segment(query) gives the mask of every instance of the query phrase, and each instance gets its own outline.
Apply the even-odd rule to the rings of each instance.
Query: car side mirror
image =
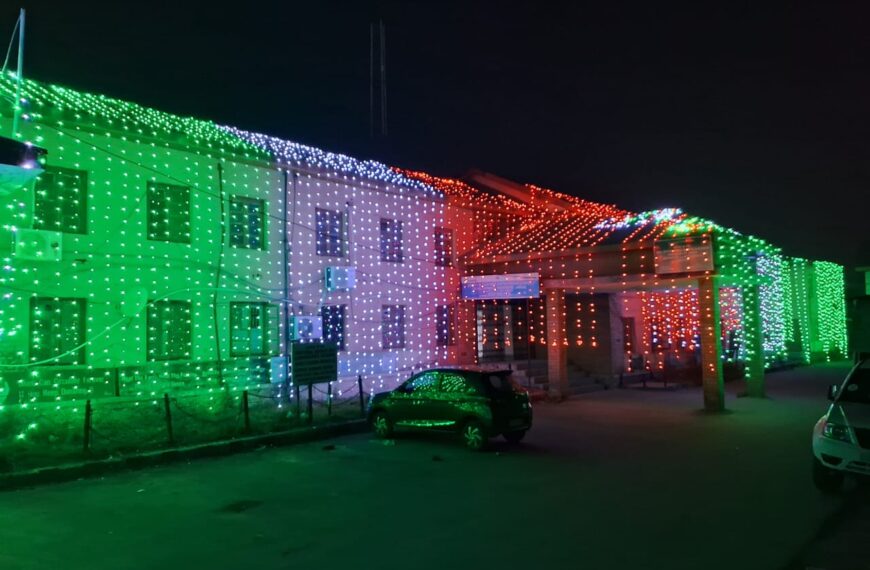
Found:
[[[839,386],[835,384],[831,385],[829,385],[828,389],[827,396],[830,401],[834,401],[836,398],[838,392]]]

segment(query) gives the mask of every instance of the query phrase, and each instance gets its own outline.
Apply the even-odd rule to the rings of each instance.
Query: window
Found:
[[[73,350],[85,343],[85,311],[86,303],[85,299],[65,298],[33,297],[30,302],[30,362],[40,362],[53,359],[45,364],[64,365],[85,364],[85,351],[83,347]]]
[[[438,386],[438,373],[433,371],[425,372],[413,377],[405,383],[404,387],[406,392],[412,392],[418,394],[426,392],[435,392]]]
[[[236,196],[230,198],[230,246],[238,248],[262,250],[266,249],[265,244],[265,201],[258,199]]]
[[[443,392],[457,394],[474,394],[478,393],[477,388],[466,378],[460,374],[452,372],[442,372],[441,389]]]
[[[442,347],[451,346],[455,346],[455,307],[452,305],[441,305],[437,307],[437,329],[436,334],[437,342],[437,346]]]
[[[230,305],[230,327],[231,331],[230,346],[231,356],[275,355],[280,351],[279,306],[267,303],[233,302]]]
[[[321,256],[343,257],[345,255],[344,246],[344,219],[341,212],[318,208],[316,210],[316,255]]]
[[[382,305],[382,321],[381,325],[382,331],[382,348],[386,349],[395,348],[404,348],[405,340],[405,306],[401,305]]]
[[[161,300],[149,304],[147,311],[147,359],[153,361],[158,361],[182,359],[189,359],[191,348],[191,303],[186,301],[177,301]]]
[[[345,305],[337,306],[323,306],[321,309],[323,340],[324,342],[335,343],[340,351],[345,349]]]
[[[435,252],[435,262],[436,266],[449,267],[453,265],[453,229],[436,227],[435,232],[434,240]]]
[[[383,218],[380,221],[380,245],[381,261],[394,262],[403,262],[402,237],[402,221]]]
[[[515,382],[509,374],[492,374],[488,375],[483,375],[483,381],[484,385],[489,387],[489,389],[499,392],[511,392],[519,390],[519,388]]]
[[[147,217],[147,238],[150,240],[189,244],[191,231],[190,214],[190,187],[152,182],[148,182],[147,187],[148,208]]]
[[[80,234],[87,234],[87,172],[78,170],[48,166],[38,178],[35,187],[34,229]]]

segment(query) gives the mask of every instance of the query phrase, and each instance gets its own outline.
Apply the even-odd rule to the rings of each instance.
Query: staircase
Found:
[[[547,391],[549,386],[548,377],[547,362],[542,360],[534,360],[530,361],[516,361],[511,363],[514,373],[514,377],[521,386],[539,390]],[[605,379],[591,376],[569,360],[567,369],[570,395],[577,395],[610,388],[612,383]]]

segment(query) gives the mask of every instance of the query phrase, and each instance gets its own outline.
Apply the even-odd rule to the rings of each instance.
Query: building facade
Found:
[[[154,398],[166,392],[215,393],[260,388],[293,398],[289,343],[327,340],[338,346],[339,376],[337,394],[363,377],[368,392],[392,384],[410,370],[457,359],[456,300],[459,279],[458,252],[453,235],[462,233],[463,217],[447,215],[445,196],[425,184],[405,177],[384,166],[202,121],[173,116],[128,103],[28,81],[20,137],[47,150],[43,172],[34,184],[7,198],[2,214],[3,296],[0,307],[0,388],[5,406],[61,403],[97,398]],[[11,113],[0,116],[0,130],[11,129]],[[0,87],[11,93],[12,81],[4,77]]]
[[[109,98],[27,80],[19,138],[48,150],[37,181],[3,197],[0,286],[0,387],[4,406],[59,405],[97,398],[153,399],[167,393],[200,393],[208,400],[250,389],[268,393],[279,406],[295,398],[291,347],[296,343],[327,342],[338,350],[338,377],[331,387],[338,395],[354,390],[361,376],[366,392],[389,388],[414,371],[438,364],[507,363],[525,372],[528,381],[539,375],[554,396],[565,397],[572,376],[610,380],[643,371],[687,371],[703,381],[708,408],[722,408],[722,380],[731,367],[748,380],[750,394],[762,395],[764,369],[784,364],[842,357],[847,354],[842,266],[788,257],[772,244],[674,209],[636,213],[479,172],[462,182],[403,170],[201,120],[180,117]],[[462,297],[462,278],[497,278],[521,274],[534,275],[537,293],[511,299]],[[12,107],[0,111],[0,130],[10,131]],[[3,76],[0,89],[7,96],[14,92],[13,80]]]

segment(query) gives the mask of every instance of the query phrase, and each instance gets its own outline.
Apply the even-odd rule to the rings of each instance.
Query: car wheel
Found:
[[[836,470],[828,468],[818,459],[814,457],[813,476],[813,480],[817,489],[826,493],[837,493],[842,487],[844,479],[844,474]]]
[[[388,417],[383,411],[378,411],[372,417],[371,424],[373,432],[377,437],[385,439],[393,435],[393,427],[392,423]]]
[[[473,451],[478,451],[484,448],[488,440],[484,426],[478,420],[469,420],[462,426],[461,435],[464,445],[469,449]]]
[[[504,432],[503,436],[508,443],[516,444],[522,441],[526,434],[528,430],[522,430],[518,431]]]

